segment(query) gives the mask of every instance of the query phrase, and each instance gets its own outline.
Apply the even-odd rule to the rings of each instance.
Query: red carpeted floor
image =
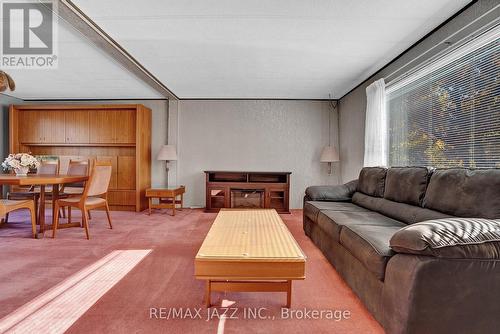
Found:
[[[44,239],[36,240],[30,238],[30,227],[23,213],[11,214],[11,223],[0,227],[0,319],[85,267],[97,261],[114,250],[141,249],[152,249],[151,253],[102,297],[68,329],[68,333],[265,333],[383,333],[382,329],[311,241],[304,234],[302,227],[302,213],[299,209],[288,215],[281,216],[308,257],[306,268],[307,278],[303,281],[294,281],[292,307],[295,312],[293,319],[283,317],[280,310],[286,299],[283,293],[213,293],[213,302],[229,308],[212,308],[212,318],[207,322],[207,309],[203,308],[204,282],[195,280],[193,276],[194,266],[193,259],[216,215],[205,213],[201,210],[185,210],[174,217],[158,212],[150,216],[144,213],[113,212],[114,229],[109,231],[103,212],[93,212],[90,232],[91,240],[85,240],[83,229],[75,228],[60,230],[56,239],[51,239],[49,231]],[[324,320],[303,319],[305,311],[323,311]],[[165,319],[172,307],[179,311],[175,316],[186,319]],[[226,320],[220,320],[220,315],[227,309]],[[348,311],[342,320],[338,316],[341,311]],[[201,312],[201,319],[197,318],[196,312]]]

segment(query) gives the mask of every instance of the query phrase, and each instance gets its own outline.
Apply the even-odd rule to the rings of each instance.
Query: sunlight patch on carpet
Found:
[[[227,318],[225,314],[220,317],[218,325],[217,334],[223,334],[224,332],[225,327],[225,323],[227,319]],[[231,306],[235,304],[235,302],[224,299],[223,301],[222,299],[221,307],[226,308]]]
[[[0,320],[0,333],[63,333],[74,323],[106,293],[150,253],[151,249],[144,250],[116,250],[70,277]]]

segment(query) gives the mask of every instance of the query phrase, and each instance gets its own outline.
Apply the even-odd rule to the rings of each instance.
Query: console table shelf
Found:
[[[206,212],[217,212],[223,208],[274,208],[280,213],[289,213],[290,172],[249,172],[227,171],[205,171],[206,177]]]

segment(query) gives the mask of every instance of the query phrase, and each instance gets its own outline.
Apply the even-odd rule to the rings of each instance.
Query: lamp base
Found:
[[[328,162],[328,175],[332,175],[333,173],[332,163],[330,162]]]
[[[166,185],[168,189],[168,174],[169,172],[168,161],[165,161],[166,178]]]

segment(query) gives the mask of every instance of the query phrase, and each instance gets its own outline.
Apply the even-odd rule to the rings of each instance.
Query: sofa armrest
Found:
[[[358,180],[354,180],[345,184],[332,186],[311,186],[306,189],[305,193],[307,200],[320,201],[351,201],[353,195],[356,190]]]
[[[494,220],[478,218],[448,218],[442,219],[430,220],[413,224],[403,228],[394,234],[390,241],[390,247],[395,251],[399,253],[434,256],[444,258],[479,259],[500,259],[500,220]]]

